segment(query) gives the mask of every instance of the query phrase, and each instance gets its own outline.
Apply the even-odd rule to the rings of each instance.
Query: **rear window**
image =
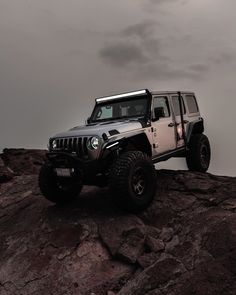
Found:
[[[190,113],[198,113],[199,111],[198,106],[196,100],[196,98],[192,95],[186,95],[186,100],[189,112]]]
[[[173,96],[172,99],[174,110],[175,116],[179,116],[180,114],[180,110],[179,97],[177,96]],[[183,100],[182,96],[181,98],[181,102],[182,106],[183,114],[186,114],[186,110]]]

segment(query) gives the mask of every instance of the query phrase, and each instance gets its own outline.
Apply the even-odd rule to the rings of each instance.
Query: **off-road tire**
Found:
[[[72,180],[68,179],[63,180],[63,179],[58,178],[51,164],[49,163],[45,163],[41,168],[39,175],[39,187],[44,197],[50,201],[54,203],[68,203],[74,200],[80,193],[82,189],[82,185],[81,181],[73,179]]]
[[[210,164],[211,154],[210,144],[208,139],[206,135],[202,134],[193,134],[191,138],[189,143],[188,148],[186,159],[187,165],[190,171],[206,172],[208,169]]]
[[[109,182],[109,186],[112,193],[112,197],[114,197],[117,204],[122,207],[122,208],[132,212],[136,212],[140,211],[144,209],[152,202],[156,189],[156,173],[155,168],[150,159],[147,155],[139,151],[129,151],[119,156],[119,157],[114,163],[110,173]]]

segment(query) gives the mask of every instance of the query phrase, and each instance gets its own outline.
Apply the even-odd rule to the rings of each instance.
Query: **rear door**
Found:
[[[199,119],[200,115],[199,109],[195,95],[190,93],[191,94],[185,94],[184,97],[185,104],[187,109],[187,113],[189,122],[195,121],[195,120]]]
[[[168,96],[154,96],[153,99],[153,106],[152,108],[153,112],[152,117],[155,121],[152,124],[153,147],[153,155],[156,156],[167,152],[172,150],[176,148],[176,137],[173,118],[171,114],[171,110]],[[155,108],[163,108],[163,116],[159,118],[155,118],[155,111],[154,113]]]
[[[183,130],[182,131],[181,116],[180,107],[179,98],[178,94],[174,94],[176,95],[171,95],[171,101],[173,112],[175,122],[175,126],[174,126],[176,134],[177,140],[177,146],[175,147],[179,148],[185,145]],[[187,126],[189,122],[187,113],[186,106],[182,95],[181,97],[181,101],[183,113],[183,119],[185,134],[187,130]]]

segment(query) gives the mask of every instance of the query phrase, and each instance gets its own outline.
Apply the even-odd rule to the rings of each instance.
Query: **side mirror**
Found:
[[[154,120],[159,120],[160,118],[164,118],[165,116],[164,108],[162,107],[158,107],[154,108],[154,117],[155,115]]]

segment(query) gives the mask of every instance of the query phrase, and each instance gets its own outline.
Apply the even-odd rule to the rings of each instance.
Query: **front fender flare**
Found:
[[[112,139],[113,140],[108,142],[104,145],[103,149],[107,151],[111,151],[122,150],[126,149],[128,145],[132,145],[136,150],[139,150],[149,155],[151,155],[152,149],[151,151],[152,148],[147,136],[143,130],[140,132],[131,132],[130,134],[124,135],[122,137],[122,134]]]

